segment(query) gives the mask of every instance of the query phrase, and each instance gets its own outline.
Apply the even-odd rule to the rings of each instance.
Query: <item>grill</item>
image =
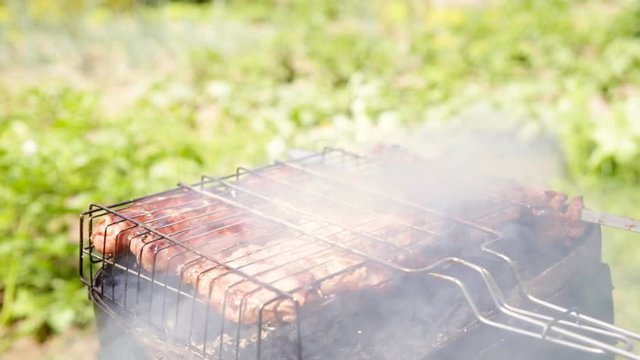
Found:
[[[637,231],[637,222],[584,210],[576,224],[553,222],[532,205],[502,196],[492,187],[460,193],[459,188],[429,182],[430,162],[397,148],[379,148],[364,156],[329,147],[322,152],[252,170],[240,167],[234,175],[220,178],[204,177],[196,184],[180,184],[175,189],[108,206],[92,204],[80,219],[80,276],[88,287],[98,323],[104,358],[306,359],[444,359],[577,358],[612,359],[616,355],[631,359],[640,359],[631,349],[640,335],[611,325],[613,314],[609,269],[600,259],[600,222]]]

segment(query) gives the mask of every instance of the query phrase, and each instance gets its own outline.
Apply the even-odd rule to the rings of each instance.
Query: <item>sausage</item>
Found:
[[[112,213],[108,213],[101,217],[93,227],[90,237],[91,242],[97,251],[105,255],[112,256],[126,252],[131,234],[137,232],[137,225],[119,216]],[[158,209],[167,208],[178,205],[188,200],[186,194],[172,194],[164,196],[157,196],[145,199],[133,204],[126,208],[117,211],[118,213],[139,222],[144,222],[152,219],[158,216]]]
[[[126,208],[119,210],[117,213],[154,228],[162,235],[172,235],[172,239],[187,239],[186,246],[199,246],[207,241],[207,237],[197,236],[199,232],[203,233],[218,227],[224,227],[217,234],[228,234],[239,230],[239,226],[231,227],[221,226],[219,220],[238,212],[221,203],[201,197],[197,194],[189,192],[180,192],[162,196],[153,197],[137,202]],[[169,259],[178,251],[183,251],[182,247],[178,246],[173,242],[153,233],[118,215],[108,213],[99,220],[94,226],[90,239],[96,250],[101,253],[110,256],[122,254],[128,250],[135,255],[140,264],[149,271],[153,269],[164,270]]]

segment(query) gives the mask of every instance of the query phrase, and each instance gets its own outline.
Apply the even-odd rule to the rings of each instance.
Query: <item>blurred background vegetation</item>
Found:
[[[325,145],[360,144],[387,139],[396,133],[419,126],[468,116],[482,121],[496,113],[526,140],[544,134],[556,138],[565,170],[559,187],[573,194],[585,193],[590,207],[640,218],[640,2],[633,0],[384,0],[366,1],[294,0],[142,1],[120,0],[0,0],[0,283],[0,352],[21,336],[43,339],[92,323],[92,310],[77,275],[77,218],[90,202],[109,203],[171,187],[179,180],[195,180],[203,173],[222,175],[241,165],[256,165],[280,156],[290,147],[318,149]],[[613,269],[618,324],[640,331],[640,238],[607,230],[603,253]]]

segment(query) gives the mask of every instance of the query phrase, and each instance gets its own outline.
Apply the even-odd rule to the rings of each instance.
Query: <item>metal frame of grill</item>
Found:
[[[290,301],[295,310],[294,328],[297,358],[302,359],[303,341],[300,332],[303,315],[294,293],[300,289],[285,292],[277,286],[242,270],[251,263],[236,267],[221,261],[211,252],[192,246],[177,233],[165,234],[155,223],[158,219],[143,222],[123,214],[120,210],[142,200],[152,201],[159,195],[179,192],[190,193],[225,204],[232,212],[205,225],[210,226],[216,222],[226,228],[248,222],[266,230],[265,237],[280,232],[295,233],[284,238],[278,246],[291,242],[288,251],[303,251],[293,239],[305,238],[304,244],[312,244],[322,251],[335,251],[357,257],[363,261],[304,286],[311,291],[318,288],[322,281],[369,266],[381,267],[392,273],[417,274],[455,285],[465,298],[477,321],[485,325],[594,354],[615,354],[631,359],[640,359],[632,352],[633,342],[640,339],[640,335],[540,299],[528,288],[531,284],[521,272],[515,260],[499,250],[499,243],[506,241],[502,233],[477,223],[475,219],[463,219],[359,184],[350,179],[335,175],[335,169],[364,171],[376,165],[379,159],[361,156],[339,149],[326,148],[323,152],[287,162],[280,162],[255,170],[239,168],[234,175],[218,178],[203,176],[200,182],[191,185],[179,184],[177,189],[107,206],[94,204],[80,217],[80,276],[89,288],[93,299],[100,305],[100,299],[108,299],[134,317],[141,302],[148,301],[151,309],[153,298],[141,299],[140,284],[150,283],[154,290],[163,290],[163,299],[170,293],[192,302],[191,310],[198,304],[204,305],[207,317],[211,312],[207,299],[201,299],[194,290],[183,284],[168,281],[168,273],[147,272],[134,262],[117,255],[110,257],[96,252],[88,237],[98,219],[107,214],[112,214],[142,230],[142,234],[165,240],[181,250],[178,254],[197,254],[193,262],[205,260],[242,278],[226,291],[241,282],[251,282],[257,290],[268,289],[274,296],[262,305],[255,328],[255,349],[257,358],[261,358],[262,342],[271,326],[262,322],[263,310],[274,302]],[[451,223],[482,234],[486,238],[480,249],[482,253],[503,263],[516,279],[516,302],[500,286],[491,271],[479,264],[460,257],[445,257],[425,266],[411,266],[399,261],[411,246],[423,245],[410,242],[407,247],[397,245],[374,232],[383,214],[336,197],[334,193],[304,189],[298,195],[333,204],[337,208],[368,213],[365,224],[343,225],[326,214],[317,214],[271,194],[263,194],[247,185],[246,179],[252,179],[294,192],[298,189],[293,178],[276,176],[280,170],[317,180],[325,187],[351,191],[399,207],[422,213],[437,221]],[[477,274],[497,313],[510,321],[498,321],[483,312],[468,284],[448,271],[449,267],[463,268]],[[125,282],[136,282],[125,285],[125,295],[119,300],[105,282],[95,283],[96,275],[108,268],[126,273]],[[172,338],[176,342],[205,357],[211,357],[211,343],[207,339],[209,330],[205,323],[203,341],[194,341],[191,328],[186,339]],[[396,219],[393,224],[402,227],[408,232],[421,234],[410,241],[421,242],[447,236],[427,228]],[[223,335],[231,330],[236,334],[234,347],[237,359],[241,349],[240,320],[233,330],[223,318],[217,347],[221,358],[225,340]],[[521,204],[505,203],[482,216],[487,216]],[[178,323],[178,311],[170,315],[163,302],[161,320],[175,316],[174,323]],[[199,236],[205,236],[221,229],[213,227]],[[335,240],[339,234],[348,235],[349,241]],[[166,326],[155,324],[158,331],[167,333]],[[192,310],[190,320],[192,325],[198,315]],[[310,229],[308,225],[320,224],[321,228]],[[243,298],[240,308],[239,321],[245,302]],[[314,251],[306,256],[312,257],[318,254]],[[234,237],[235,233],[221,236]],[[152,240],[143,246],[151,246]]]

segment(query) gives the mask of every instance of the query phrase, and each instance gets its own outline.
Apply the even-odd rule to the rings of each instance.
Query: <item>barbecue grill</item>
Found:
[[[330,147],[322,152],[252,170],[240,167],[235,174],[220,178],[204,177],[196,184],[180,184],[175,189],[108,206],[93,204],[80,217],[80,273],[95,309],[104,358],[311,359],[536,359],[540,358],[613,359],[615,355],[638,360],[632,349],[640,335],[614,326],[609,268],[601,262],[599,222],[636,231],[637,222],[581,209],[579,222],[559,224],[537,219],[547,215],[530,204],[499,196],[497,192],[416,192],[415,183],[427,180],[406,170],[428,168],[428,161],[397,148],[380,148],[365,156]],[[522,213],[535,214],[523,222]]]

